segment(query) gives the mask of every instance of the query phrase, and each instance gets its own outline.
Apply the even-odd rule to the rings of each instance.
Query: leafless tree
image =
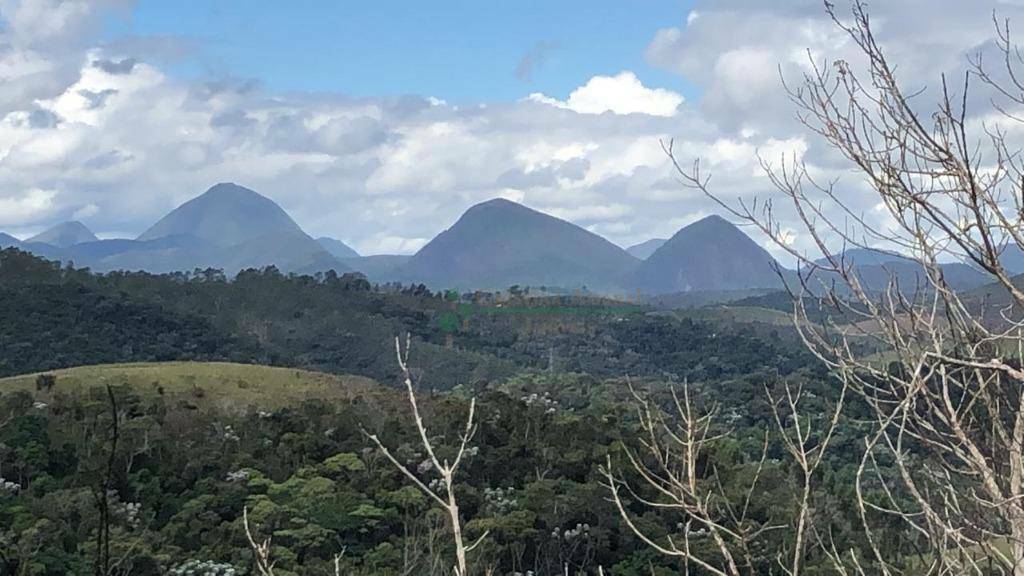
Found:
[[[798,276],[787,283],[794,297],[794,323],[806,347],[870,408],[870,432],[864,439],[856,486],[860,519],[871,550],[866,557],[822,537],[815,538],[839,574],[893,574],[907,569],[907,559],[888,556],[876,533],[881,520],[896,519],[928,546],[912,573],[1024,575],[1024,326],[1024,287],[1003,264],[1006,254],[1024,250],[1024,169],[1017,135],[1024,117],[1024,57],[1013,43],[1008,22],[996,20],[996,42],[1003,56],[994,70],[978,55],[956,87],[942,76],[934,107],[922,105],[929,91],[906,92],[873,32],[865,3],[854,0],[849,15],[826,1],[825,10],[859,50],[857,62],[810,60],[809,73],[785,86],[802,122],[853,165],[891,224],[882,227],[865,218],[850,202],[850,192],[836,181],[822,182],[798,156],[761,161],[766,173],[800,222],[800,232],[815,248],[813,255],[794,246],[772,201],[726,200],[717,195],[698,162],[681,165],[668,143],[666,149],[684,183],[704,191],[743,222],[758,228],[799,263]],[[899,251],[917,265],[920,282],[906,287],[894,276],[885,288],[869,287],[844,251],[879,246]],[[946,275],[946,262],[962,262],[986,274],[1002,292],[1000,309],[954,290]],[[988,115],[969,115],[971,83],[980,84],[994,94]],[[819,453],[800,455],[801,431],[783,440],[806,474],[812,472]],[[824,319],[807,311],[811,302],[828,307]],[[798,547],[790,564],[793,574],[800,569]],[[881,502],[865,497],[868,490],[884,496]]]
[[[758,522],[750,516],[751,503],[756,494],[768,451],[769,439],[766,431],[761,455],[742,500],[732,500],[726,495],[718,470],[706,463],[708,452],[730,432],[717,421],[718,407],[700,408],[688,384],[684,382],[681,393],[671,387],[671,409],[666,411],[630,385],[640,429],[637,448],[626,446],[625,453],[634,482],[617,472],[609,455],[602,470],[605,484],[625,524],[643,542],[661,554],[678,558],[688,570],[692,566],[718,576],[736,576],[758,572],[753,550],[757,542],[769,532],[790,529],[792,554],[778,553],[778,565],[785,574],[799,575],[809,538],[810,500],[814,476],[839,423],[844,393],[819,430],[801,410],[803,391],[798,385],[783,384],[784,398],[779,401],[766,389],[783,444],[796,463],[800,474],[795,524],[791,526]],[[633,519],[623,498],[635,500],[647,509],[675,513],[681,516],[681,532],[659,539],[646,533]],[[694,544],[710,540],[711,547]]]
[[[467,556],[487,537],[486,533],[471,543],[467,543],[463,531],[463,525],[456,496],[455,476],[464,460],[471,440],[476,430],[475,419],[475,399],[471,399],[465,425],[452,460],[438,456],[420,412],[408,361],[411,342],[411,336],[407,335],[404,350],[399,338],[395,338],[395,348],[414,422],[422,446],[428,457],[432,469],[440,481],[440,490],[435,489],[430,486],[393,455],[376,434],[363,431],[386,458],[423,493],[447,513],[455,550],[455,561],[453,569],[456,576],[468,576],[468,563]]]
[[[273,568],[275,564],[271,557],[271,537],[259,541],[249,523],[248,511],[248,507],[243,508],[243,526],[250,548],[253,553],[254,562],[257,570],[261,576],[274,576]]]

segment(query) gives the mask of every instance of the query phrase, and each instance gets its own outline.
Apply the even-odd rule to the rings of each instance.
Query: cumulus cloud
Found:
[[[613,76],[595,76],[584,85],[571,92],[567,100],[563,101],[538,93],[531,94],[528,99],[585,114],[600,114],[606,112],[621,114],[637,113],[658,116],[673,116],[683,101],[683,96],[665,89],[645,87],[633,72],[625,71]]]
[[[0,199],[0,225],[7,225],[22,226],[36,222],[50,214],[54,207],[54,200],[57,195],[56,191],[35,188],[19,195]]]

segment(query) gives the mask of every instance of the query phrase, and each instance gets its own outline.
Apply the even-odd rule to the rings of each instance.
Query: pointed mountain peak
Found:
[[[97,241],[98,239],[85,225],[77,221],[67,221],[52,227],[26,240],[27,243],[43,243],[62,248],[72,246],[78,244]]]
[[[246,187],[230,182],[222,182],[216,184],[203,193],[199,198],[207,197],[208,198],[216,197],[245,200],[246,199],[255,199],[260,198],[268,200],[266,197]]]
[[[520,213],[527,213],[544,214],[517,202],[503,198],[497,197],[474,205],[467,209],[463,216],[474,215],[487,212]]]
[[[196,237],[221,246],[230,246],[270,234],[306,235],[302,230],[280,206],[270,199],[248,188],[232,183],[219,183],[201,195],[186,202],[168,214],[140,236],[138,240],[151,240],[162,237],[184,235]]]
[[[410,279],[444,287],[504,289],[514,284],[538,286],[557,286],[565,288],[611,286],[636,265],[637,260],[607,240],[574,224],[503,198],[496,198],[472,206],[449,228],[437,236],[410,259],[404,270]]]
[[[774,260],[766,250],[760,246],[733,224],[720,216],[712,215],[683,227],[645,260],[636,273],[636,286],[648,293],[668,293],[713,290],[736,290],[776,287],[780,283],[774,268]]]

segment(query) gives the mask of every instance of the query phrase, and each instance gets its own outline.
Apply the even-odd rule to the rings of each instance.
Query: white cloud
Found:
[[[95,215],[100,211],[99,207],[95,204],[87,204],[74,211],[71,216],[75,220],[83,220]]]
[[[527,98],[533,101],[567,109],[584,114],[600,114],[606,112],[612,112],[616,114],[628,114],[637,113],[658,116],[674,116],[684,99],[677,93],[661,88],[646,88],[633,72],[625,71],[613,76],[594,76],[584,85],[571,92],[567,100],[561,101],[539,93],[532,94]]]
[[[34,188],[23,194],[10,197],[0,197],[0,225],[5,225],[21,226],[38,221],[51,213],[54,207],[54,200],[57,195],[57,191]]]

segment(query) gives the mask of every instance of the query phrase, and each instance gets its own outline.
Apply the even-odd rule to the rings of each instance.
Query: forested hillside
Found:
[[[744,553],[759,572],[775,566],[789,534],[769,527],[795,522],[806,509],[850,549],[871,552],[849,503],[854,497],[868,407],[849,397],[803,502],[800,461],[791,458],[792,420],[779,412],[779,397],[799,403],[801,432],[820,439],[841,387],[802,347],[782,295],[756,296],[721,307],[666,311],[590,295],[554,295],[513,286],[503,293],[435,293],[420,285],[373,285],[359,274],[284,275],[274,268],[244,270],[232,279],[215,269],[173,274],[115,273],[97,275],[9,249],[0,254],[0,371],[0,440],[0,574],[93,575],[95,564],[117,561],[131,574],[255,574],[253,546],[246,538],[242,511],[248,509],[252,528],[273,537],[274,575],[331,574],[336,560],[345,575],[444,574],[451,541],[444,513],[388,461],[390,457],[428,478],[435,470],[410,418],[394,348],[396,335],[411,334],[410,372],[434,441],[449,459],[472,397],[477,427],[455,485],[466,537],[482,542],[473,555],[474,572],[502,574],[592,574],[600,567],[617,576],[675,575],[681,566],[637,537],[636,532],[711,546],[710,540],[673,519],[672,509],[657,511],[644,505],[658,493],[641,484],[619,508],[610,500],[608,466],[626,467],[649,439],[644,427],[653,405],[672,427],[685,425],[691,399],[708,427],[694,469],[710,503],[707,515],[727,521],[744,501],[743,515],[728,520],[755,532],[758,546]],[[918,537],[898,524],[878,523],[875,547],[913,567]],[[808,567],[827,567],[832,560],[816,550],[805,553]],[[867,482],[864,498],[885,498],[885,485]],[[848,346],[870,355],[871,341],[851,337]],[[809,318],[836,318],[807,302]],[[374,436],[393,448],[386,458],[370,440]],[[894,473],[883,461],[877,474]]]
[[[136,574],[185,574],[203,564],[211,575],[251,570],[252,558],[240,519],[246,506],[255,525],[273,535],[278,574],[328,574],[338,551],[347,574],[434,573],[447,545],[444,517],[372,448],[363,430],[381,435],[410,466],[425,467],[398,383],[393,337],[407,330],[413,334],[411,363],[433,433],[451,440],[471,395],[476,396],[479,428],[458,489],[469,536],[488,536],[475,561],[502,574],[590,572],[602,565],[614,574],[646,575],[672,569],[674,563],[653,553],[622,524],[601,480],[600,467],[608,456],[619,459],[637,424],[626,380],[666,401],[668,386],[688,380],[696,393],[722,406],[736,438],[708,455],[738,489],[760,465],[763,478],[752,513],[763,522],[791,514],[789,467],[773,440],[770,464],[759,463],[761,437],[773,420],[762,389],[783,380],[805,383],[827,397],[830,385],[784,327],[722,322],[654,312],[642,307],[590,297],[532,295],[516,288],[505,294],[435,294],[420,286],[372,286],[358,275],[285,276],[272,269],[244,271],[231,281],[215,270],[173,275],[106,274],[63,268],[12,249],[0,252],[4,312],[0,360],[5,374],[28,374],[0,381],[0,475],[0,566],[10,574],[92,574],[97,533],[111,527],[113,552]],[[221,361],[277,365],[277,369],[221,363],[113,364],[172,360]],[[111,521],[103,525],[95,513],[106,484]],[[850,463],[835,461],[836,482],[851,476]],[[111,446],[112,409],[118,414],[118,445]],[[762,551],[759,562],[771,563],[771,553]]]

